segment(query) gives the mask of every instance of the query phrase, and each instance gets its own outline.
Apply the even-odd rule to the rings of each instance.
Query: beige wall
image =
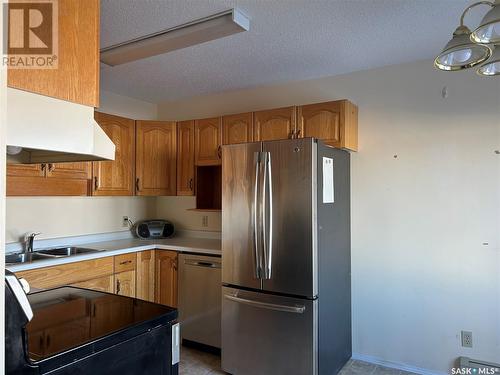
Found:
[[[50,238],[128,230],[122,226],[122,216],[129,216],[133,221],[156,216],[155,198],[139,197],[8,197],[6,207],[6,242],[17,242],[26,232],[33,231],[43,232],[40,238]],[[100,110],[104,112],[139,119],[155,119],[157,115],[157,105],[102,91],[100,101]]]
[[[154,217],[156,213],[155,198],[137,197],[8,197],[7,202],[7,219],[6,242],[16,242],[23,238],[26,232],[35,231],[43,233],[38,238],[52,238],[111,232],[128,230],[122,226],[122,216],[129,216],[133,221]]]
[[[353,349],[358,357],[374,361],[402,364],[425,369],[422,373],[448,373],[453,360],[461,355],[498,362],[500,349],[500,156],[494,152],[500,149],[500,80],[477,77],[473,72],[450,73],[434,71],[431,60],[338,76],[200,97],[159,105],[159,117],[163,119],[185,119],[345,98],[359,105],[359,152],[352,154],[352,269]],[[474,337],[474,348],[465,350],[460,344],[460,330],[471,330]],[[165,216],[174,215],[182,204],[169,201],[162,205]],[[183,217],[183,226],[198,226],[199,218],[194,214],[188,219]],[[441,95],[444,85],[448,87],[448,98]]]
[[[182,197],[157,197],[157,216],[161,218],[165,218],[173,222],[177,229],[181,229],[205,231],[221,231],[221,216],[220,212],[202,211],[192,211],[188,210],[196,207],[196,197]],[[203,216],[207,216],[208,220],[208,224],[205,228],[202,224]]]

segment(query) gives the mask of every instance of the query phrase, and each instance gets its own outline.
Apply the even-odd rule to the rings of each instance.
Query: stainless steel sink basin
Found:
[[[14,254],[7,254],[5,258],[5,262],[8,263],[27,263],[38,260],[46,259],[50,259],[51,257],[47,255],[43,254],[33,253],[16,253]]]
[[[49,249],[37,251],[38,254],[54,256],[58,257],[65,256],[71,256],[73,255],[89,253],[97,252],[100,250],[91,249],[87,248],[73,247],[61,247],[63,248],[59,248]]]

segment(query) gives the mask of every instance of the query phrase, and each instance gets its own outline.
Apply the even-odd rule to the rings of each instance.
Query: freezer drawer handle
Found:
[[[305,312],[305,306],[301,305],[291,306],[275,304],[257,301],[243,298],[232,295],[227,295],[227,294],[223,296],[229,300],[235,302],[244,304],[256,307],[261,308],[278,311],[294,313],[301,314]]]
[[[219,263],[215,263],[203,261],[187,260],[184,263],[187,265],[197,266],[201,267],[216,268],[221,268],[221,264]]]

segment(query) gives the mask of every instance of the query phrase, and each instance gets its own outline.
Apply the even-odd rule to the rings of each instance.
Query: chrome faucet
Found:
[[[25,237],[25,252],[28,253],[32,253],[33,251],[33,246],[34,240],[36,236],[42,234],[39,232],[36,232],[28,234]]]

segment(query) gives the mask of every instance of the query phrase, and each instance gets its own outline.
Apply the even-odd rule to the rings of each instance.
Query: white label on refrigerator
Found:
[[[323,203],[334,203],[334,181],[333,162],[332,158],[323,157]]]

